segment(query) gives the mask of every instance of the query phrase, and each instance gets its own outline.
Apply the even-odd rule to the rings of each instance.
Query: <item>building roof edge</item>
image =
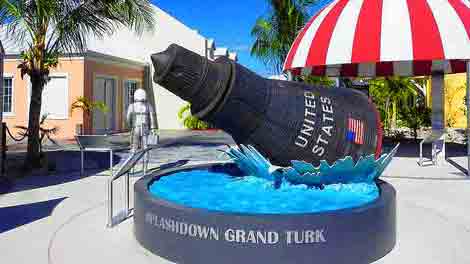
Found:
[[[123,58],[98,52],[90,50],[86,51],[85,54],[80,55],[86,58],[102,59],[128,65],[132,66],[143,67],[148,66],[148,63],[141,62],[133,60]]]
[[[90,50],[80,53],[71,53],[63,54],[58,58],[78,58],[91,59],[108,61],[113,62],[120,64],[128,65],[134,67],[142,67],[148,66],[148,64],[143,62],[136,61],[123,58],[102,53]],[[20,54],[5,54],[5,59],[10,59],[14,60],[16,59],[20,59]]]

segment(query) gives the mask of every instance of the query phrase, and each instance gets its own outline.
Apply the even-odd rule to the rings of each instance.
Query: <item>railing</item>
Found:
[[[118,224],[130,216],[130,179],[129,175],[131,171],[141,159],[143,163],[143,168],[145,168],[145,162],[147,162],[143,158],[151,148],[146,149],[140,150],[135,152],[131,152],[132,154],[121,166],[115,174],[113,173],[112,164],[110,164],[110,177],[107,184],[107,194],[108,192],[107,206],[108,210],[107,227],[112,227],[117,224]],[[122,177],[123,176],[125,177],[124,182],[124,195],[125,201],[124,210],[115,217],[113,203],[114,197],[113,182]],[[144,175],[146,173],[144,170]]]
[[[26,132],[25,135],[20,135],[20,138],[16,138],[11,132],[5,122],[1,122],[1,128],[0,133],[1,131],[0,157],[1,161],[0,162],[0,173],[1,177],[5,176],[6,166],[6,157],[8,148],[6,144],[7,135],[13,140],[19,142],[23,141],[27,136]]]
[[[143,166],[143,174],[146,175],[146,159],[142,158],[153,148],[140,149],[136,151],[131,151],[131,154],[117,170],[114,170],[114,158],[113,156],[116,151],[121,151],[129,149],[129,143],[120,136],[106,135],[76,135],[75,137],[80,149],[81,155],[81,175],[85,175],[85,168],[84,164],[85,158],[85,152],[108,152],[110,161],[109,168],[109,176],[106,187],[107,197],[107,227],[112,227],[126,219],[130,214],[130,179],[129,175],[139,161],[142,160]],[[124,210],[115,216],[113,204],[114,198],[114,192],[113,183],[124,176],[125,177],[124,182]]]

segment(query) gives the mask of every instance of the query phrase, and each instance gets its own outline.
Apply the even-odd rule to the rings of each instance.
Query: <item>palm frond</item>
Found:
[[[7,37],[12,37],[17,41],[25,44],[30,43],[33,36],[34,30],[31,26],[31,17],[28,13],[29,7],[28,1],[4,0],[0,0],[0,25],[4,25],[3,29]]]
[[[145,30],[152,30],[155,22],[152,6],[148,0],[31,0],[27,1],[13,0],[0,0],[0,25],[6,25],[7,37],[27,47],[41,49],[46,54],[70,53],[81,52],[86,49],[86,41],[89,36],[102,37],[112,33],[119,27],[128,27],[140,34]]]
[[[266,65],[270,67],[277,73],[282,71],[283,65],[292,44],[298,33],[305,24],[309,16],[308,8],[317,1],[313,0],[272,0],[268,2],[271,7],[271,11],[266,15],[259,18],[252,29],[251,34],[255,39],[251,51],[251,55],[257,57]]]
[[[54,19],[55,29],[52,35],[55,38],[47,46],[52,50],[59,50],[69,52],[85,51],[87,37],[91,34],[96,37],[101,38],[112,33],[119,27],[123,26],[131,28],[139,34],[146,30],[152,30],[154,26],[154,15],[153,10],[148,0],[117,0],[112,1],[108,0],[91,1],[93,0],[81,1],[78,5],[76,0],[66,0]]]
[[[51,135],[55,135],[59,130],[59,128],[58,127],[46,128],[40,127],[40,131],[42,135],[43,134],[49,137]]]
[[[28,136],[28,127],[19,125],[18,125],[14,127],[18,129],[21,130],[17,132],[18,134],[19,135],[23,137],[26,136]]]

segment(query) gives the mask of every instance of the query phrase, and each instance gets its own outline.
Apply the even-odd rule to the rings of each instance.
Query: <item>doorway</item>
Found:
[[[105,113],[99,110],[93,111],[93,128],[95,134],[101,134],[110,133],[117,130],[116,123],[117,125],[116,118],[117,95],[116,92],[116,79],[109,77],[96,77],[94,82],[93,95],[93,99],[95,102],[100,101],[105,103],[107,107],[108,111]]]

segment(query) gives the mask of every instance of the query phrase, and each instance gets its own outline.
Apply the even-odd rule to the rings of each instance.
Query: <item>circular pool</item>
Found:
[[[382,257],[392,250],[395,244],[395,192],[392,186],[382,181],[377,182],[379,197],[372,199],[373,190],[367,190],[364,204],[356,204],[344,198],[339,198],[338,205],[345,204],[347,208],[333,209],[314,207],[310,208],[282,206],[272,206],[257,213],[252,206],[247,205],[238,211],[223,205],[222,198],[219,207],[217,203],[207,204],[196,204],[188,203],[182,198],[181,202],[169,193],[155,189],[161,179],[162,184],[170,177],[188,177],[187,172],[196,172],[192,177],[201,177],[201,184],[206,180],[203,171],[220,174],[224,173],[235,179],[243,177],[243,173],[232,163],[212,163],[207,164],[167,169],[156,172],[141,179],[135,184],[134,225],[135,236],[141,245],[155,254],[177,263],[316,263],[370,263]],[[210,191],[195,185],[194,195]],[[281,212],[277,210],[286,207],[290,210]],[[180,190],[174,188],[175,194]]]

